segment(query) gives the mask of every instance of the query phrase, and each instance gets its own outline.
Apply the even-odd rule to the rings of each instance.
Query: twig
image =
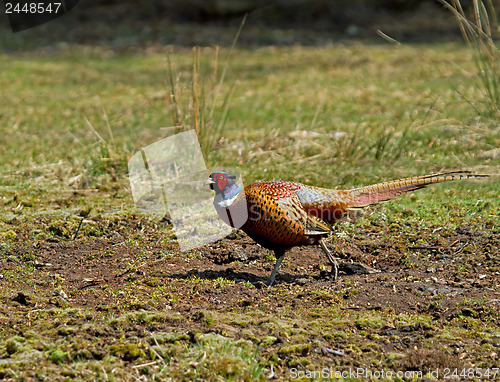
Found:
[[[469,245],[469,242],[467,242],[455,252],[454,251],[453,255],[456,255],[460,253],[464,250],[465,247]]]
[[[151,346],[150,345],[150,349],[160,360],[164,367],[166,367],[166,365],[163,357],[156,352],[156,350]],[[157,347],[159,347],[159,346],[158,342],[155,336],[153,336],[154,341]]]
[[[72,239],[73,240],[75,240],[79,232],[82,225],[83,221],[85,218],[86,217],[82,217],[82,219],[81,219],[76,231],[73,236]]]
[[[135,365],[131,367],[133,368],[138,368],[142,367],[149,366],[157,364],[157,361],[151,361],[153,362],[143,363],[145,364]]]
[[[339,351],[324,347],[321,347],[321,352],[325,354],[330,354],[338,356],[347,356],[347,354],[341,351]]]
[[[417,250],[439,250],[445,248],[441,246],[428,246],[422,245],[424,246],[409,246],[408,249]]]
[[[380,30],[377,30],[377,34],[387,41],[393,43],[397,45],[403,45],[400,42],[391,37],[384,33]]]

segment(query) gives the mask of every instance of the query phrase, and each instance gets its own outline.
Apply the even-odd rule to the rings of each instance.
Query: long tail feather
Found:
[[[355,208],[362,207],[380,202],[389,200],[402,194],[422,188],[432,184],[464,179],[483,177],[488,177],[488,175],[473,174],[471,171],[458,171],[456,172],[442,173],[408,178],[386,182],[368,186],[352,189],[350,191],[353,198],[351,207]]]

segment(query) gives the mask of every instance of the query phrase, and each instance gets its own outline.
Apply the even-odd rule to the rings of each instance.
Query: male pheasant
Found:
[[[350,209],[358,208],[388,200],[405,193],[419,189],[431,184],[470,178],[488,176],[473,174],[467,171],[461,171],[413,177],[347,190],[337,190],[321,188],[290,181],[261,181],[245,186],[244,193],[235,181],[236,177],[223,172],[212,173],[207,181],[211,189],[215,191],[214,205],[221,219],[231,226],[242,230],[263,247],[273,250],[277,259],[276,264],[268,280],[268,286],[273,284],[286,251],[295,246],[319,244],[330,262],[334,279],[338,277],[338,264],[322,240],[332,232],[332,224],[342,219]],[[244,225],[238,224],[234,223],[239,220]]]

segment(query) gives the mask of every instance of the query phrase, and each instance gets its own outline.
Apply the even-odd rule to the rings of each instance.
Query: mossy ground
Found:
[[[406,226],[413,234],[403,234],[398,223],[375,222],[368,228],[362,225],[348,227],[348,237],[331,241],[341,257],[372,265],[383,272],[369,275],[342,275],[336,284],[317,266],[326,262],[319,249],[307,248],[293,250],[281,270],[278,284],[269,289],[257,281],[267,276],[273,265],[262,249],[242,234],[234,235],[210,249],[204,248],[187,257],[168,239],[170,227],[154,225],[136,216],[128,215],[122,218],[102,219],[84,223],[103,233],[88,237],[85,229],[75,241],[56,235],[29,242],[29,232],[42,224],[34,218],[24,222],[11,222],[18,234],[3,251],[1,312],[2,318],[2,352],[1,373],[4,378],[95,379],[171,378],[191,380],[232,378],[239,380],[265,379],[271,368],[281,379],[288,380],[292,369],[318,370],[327,366],[341,372],[359,367],[402,371],[460,367],[493,368],[497,363],[499,341],[498,266],[498,233],[466,227],[436,229],[441,227]],[[246,262],[234,261],[231,254],[242,247],[249,258]],[[344,355],[331,354],[330,350],[341,351]]]

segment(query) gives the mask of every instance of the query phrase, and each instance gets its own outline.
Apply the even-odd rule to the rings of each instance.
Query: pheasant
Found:
[[[274,283],[278,270],[287,250],[295,246],[319,244],[332,266],[332,273],[335,281],[338,276],[338,264],[325,244],[324,238],[332,233],[332,225],[339,221],[352,209],[359,208],[391,199],[405,193],[419,189],[432,184],[462,179],[488,176],[473,174],[467,171],[459,171],[406,178],[348,190],[338,190],[321,188],[290,181],[261,181],[245,186],[243,191],[235,182],[236,176],[221,172],[213,172],[206,182],[215,193],[214,204],[219,216],[226,224],[242,230],[260,245],[275,252],[276,263],[267,283],[270,287]],[[239,227],[235,222],[241,220],[242,215],[245,219]]]

